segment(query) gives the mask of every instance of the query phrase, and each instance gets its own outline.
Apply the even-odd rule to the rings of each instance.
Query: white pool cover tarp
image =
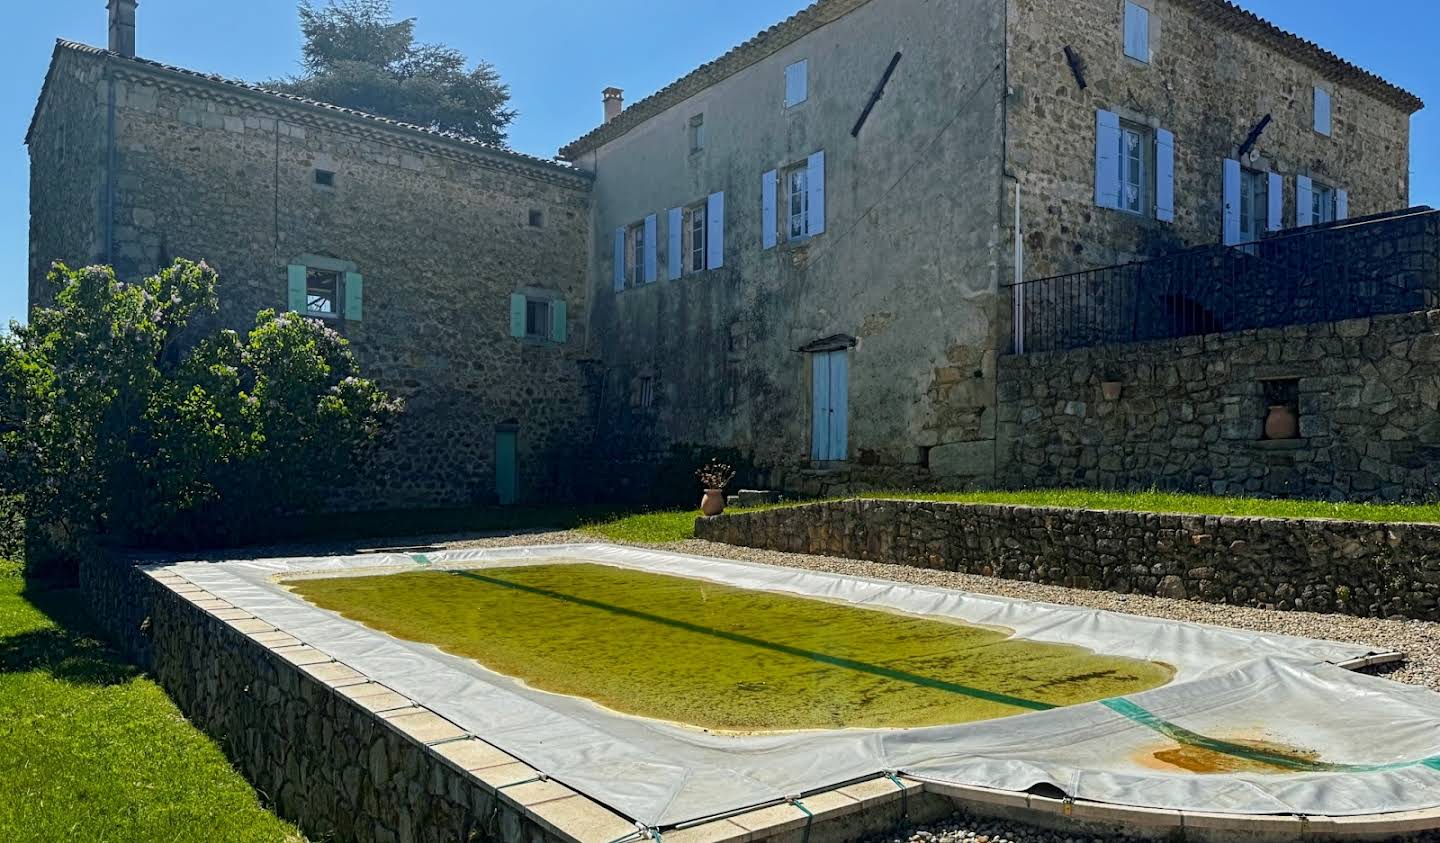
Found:
[[[1355,815],[1440,807],[1440,694],[1341,669],[1378,651],[1351,644],[1264,634],[832,574],[601,545],[541,547],[170,564],[161,566],[411,698],[549,776],[650,827],[666,827],[749,808],[893,771],[926,779],[1020,791],[1048,783],[1073,798],[1133,806],[1254,814]],[[355,575],[563,561],[593,562],[1010,628],[1023,639],[1080,645],[1100,653],[1166,662],[1177,669],[1167,686],[1126,697],[962,725],[893,730],[859,729],[734,737],[612,712],[586,700],[546,693],[427,645],[394,638],[308,604],[277,584],[288,575],[322,573]],[[1265,746],[1305,747],[1317,756],[1279,772],[1189,773],[1152,762],[1154,753],[1176,745],[1175,740],[1234,757],[1276,762]],[[534,635],[545,635],[545,622],[537,618]]]

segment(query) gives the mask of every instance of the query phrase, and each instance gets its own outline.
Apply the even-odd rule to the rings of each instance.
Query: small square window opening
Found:
[[[534,227],[543,227],[544,223],[544,215],[542,211],[538,210],[529,210],[529,226]]]
[[[323,316],[336,316],[339,312],[339,301],[341,272],[313,269],[306,270],[306,311],[308,315]]]
[[[551,304],[548,300],[530,298],[526,302],[525,334],[527,338],[540,339],[549,339],[552,331],[552,323]]]
[[[321,186],[330,187],[335,187],[335,182],[336,174],[332,171],[316,169],[314,175],[316,184]]]
[[[639,404],[642,409],[648,409],[652,407],[654,403],[654,379],[648,376],[640,378],[639,387]]]

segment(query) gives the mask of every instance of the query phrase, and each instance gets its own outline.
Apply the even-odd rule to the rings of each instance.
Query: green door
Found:
[[[513,428],[501,428],[496,430],[496,452],[495,456],[496,478],[496,490],[500,505],[510,505],[516,503],[518,484],[517,459],[517,431]]]

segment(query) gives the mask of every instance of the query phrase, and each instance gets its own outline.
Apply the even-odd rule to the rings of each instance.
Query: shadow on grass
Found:
[[[0,638],[0,674],[41,671],[58,680],[74,684],[105,686],[125,683],[140,674],[139,669],[124,662],[118,654],[87,631],[89,625],[79,605],[79,592],[73,590],[27,588],[23,595],[8,599],[25,600],[56,625]]]

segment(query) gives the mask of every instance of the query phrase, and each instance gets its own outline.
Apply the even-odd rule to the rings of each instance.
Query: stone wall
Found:
[[[1158,488],[1224,494],[1386,501],[1434,498],[1440,486],[1440,310],[1394,316],[1191,337],[1178,340],[1005,357],[1000,360],[999,474],[1010,487]],[[1270,404],[1283,403],[1299,413],[1299,438],[1267,440],[1262,429]],[[1119,382],[1119,398],[1106,400],[1102,383]]]
[[[1440,526],[1201,516],[884,500],[848,500],[697,519],[697,538],[762,549],[845,557],[1065,586],[1259,607],[1440,621]]]
[[[117,105],[114,262],[122,281],[142,277],[177,257],[207,260],[221,274],[219,326],[244,330],[263,308],[288,308],[287,266],[318,258],[352,266],[364,279],[363,318],[327,320],[350,341],[365,373],[408,402],[394,448],[377,460],[365,482],[344,495],[344,505],[391,507],[461,505],[494,500],[495,427],[517,424],[521,498],[546,499],[563,494],[565,457],[589,445],[594,397],[586,355],[589,176],[565,166],[319,107],[143,62],[104,56],[62,45],[57,67],[85,67],[89,75],[113,80]],[[566,342],[523,341],[510,336],[510,295],[530,291],[567,302]],[[59,155],[67,135],[43,120],[30,140],[36,196],[75,179]],[[41,105],[47,114],[94,108],[109,86],[69,73],[54,77]],[[68,208],[42,206],[32,220],[36,253],[33,273],[78,235],[66,228]],[[333,185],[317,184],[316,170],[334,173]]]

